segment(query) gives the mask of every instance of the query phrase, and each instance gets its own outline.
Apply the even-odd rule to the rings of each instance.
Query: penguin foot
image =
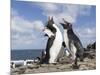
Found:
[[[77,65],[73,64],[72,67],[74,69],[79,69],[79,65]]]
[[[57,65],[57,63],[53,63],[53,65]]]

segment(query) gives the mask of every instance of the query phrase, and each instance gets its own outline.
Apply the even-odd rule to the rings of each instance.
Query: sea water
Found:
[[[33,59],[37,57],[41,57],[41,53],[43,49],[34,50],[30,50],[26,49],[28,50],[11,50],[11,60],[20,60]]]

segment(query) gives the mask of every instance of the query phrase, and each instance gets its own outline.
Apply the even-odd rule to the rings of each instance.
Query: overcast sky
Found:
[[[62,18],[66,18],[65,19],[73,24],[73,29],[76,34],[80,39],[84,47],[86,47],[87,44],[92,43],[96,40],[96,8],[95,6],[85,5],[66,4],[49,3],[31,2],[18,1],[12,0],[11,7],[11,49],[45,49],[47,41],[48,38],[43,36],[44,35],[42,31],[47,21],[48,17],[49,16],[53,16],[56,24],[61,30],[62,32],[62,28],[60,24],[59,26],[59,23],[62,22]]]

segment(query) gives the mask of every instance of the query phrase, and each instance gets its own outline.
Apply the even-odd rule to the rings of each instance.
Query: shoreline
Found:
[[[25,64],[23,65],[22,66],[23,62],[20,66],[13,68],[11,68],[11,75],[17,75],[24,74],[29,75],[30,74],[45,73],[60,72],[79,71],[94,70],[96,70],[96,51],[95,44],[91,45],[88,45],[86,49],[85,47],[84,57],[84,61],[82,62],[81,63],[78,59],[78,62],[79,68],[75,69],[72,65],[70,58],[71,57],[63,56],[60,61],[56,64],[39,64],[37,59],[37,62],[33,63],[32,62],[31,64],[32,60],[31,61],[31,62],[30,61],[30,60],[26,62],[30,62],[30,63]]]
[[[84,62],[78,62],[80,66],[79,65],[79,69],[74,69],[72,68],[72,64],[68,63],[59,63],[55,65],[53,64],[41,64],[41,65],[36,63],[29,65],[27,65],[25,66],[26,65],[18,67],[13,69],[12,67],[11,70],[11,75],[27,74],[31,74],[44,73],[60,72],[67,72],[71,71],[69,72],[74,71],[78,71],[91,70],[95,70],[96,68],[96,59],[95,58],[93,59],[86,58],[85,57]]]

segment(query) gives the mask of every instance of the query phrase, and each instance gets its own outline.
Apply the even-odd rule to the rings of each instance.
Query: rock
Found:
[[[53,67],[49,67],[51,68],[48,68],[48,73],[49,71],[52,72],[57,72],[58,71],[57,68]]]
[[[85,57],[84,62],[88,62],[92,60],[88,58],[86,58]]]
[[[72,58],[68,57],[64,56],[65,57],[60,58],[59,63],[62,64],[66,64],[70,63],[71,59]]]
[[[88,67],[85,65],[80,65],[79,69],[82,70],[88,70]]]
[[[35,73],[34,70],[30,69],[26,69],[24,73],[27,74]]]
[[[72,68],[72,64],[61,64],[63,65],[58,65],[60,66],[56,68],[62,70],[67,69],[72,69],[71,66]]]
[[[14,75],[23,74],[25,72],[26,68],[26,66],[22,66],[17,68],[11,69],[11,74]]]
[[[47,67],[51,64],[41,64],[41,67]]]
[[[90,70],[95,69],[96,69],[96,64],[95,63],[92,63],[88,64],[88,66]]]
[[[19,72],[21,70],[18,68],[14,68],[16,69],[11,69],[11,72],[14,73]]]
[[[16,72],[17,73],[11,73],[11,75],[20,75],[20,74]]]
[[[31,65],[27,65],[27,68],[30,69],[34,69],[35,67],[35,69],[39,68],[39,65],[33,64]]]
[[[95,51],[96,47],[96,42],[95,42],[92,44],[87,45],[87,49],[94,49]]]
[[[60,58],[58,63],[56,64],[42,64],[36,63],[29,65],[19,67],[15,68],[11,68],[11,75],[27,74],[41,73],[52,72],[60,72],[69,71],[84,70],[92,70],[96,69],[96,55],[95,44],[97,43],[95,43],[92,45],[91,43],[90,47],[91,45],[90,49],[89,47],[85,49],[85,53],[84,51],[85,57],[83,62],[80,62],[78,59],[78,65],[80,66],[76,67],[78,66],[73,66],[71,62],[71,58],[69,57],[64,56]]]

